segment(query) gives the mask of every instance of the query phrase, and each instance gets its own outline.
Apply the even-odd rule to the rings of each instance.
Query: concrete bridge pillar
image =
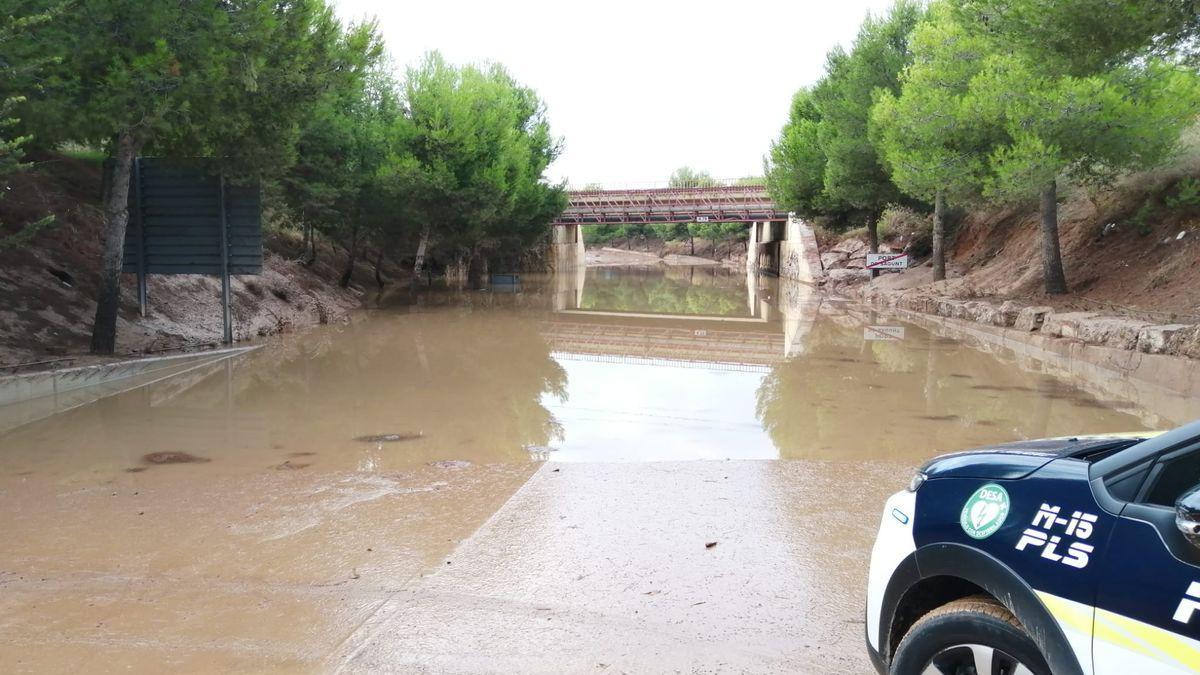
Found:
[[[790,215],[786,222],[750,222],[746,264],[747,271],[776,273],[781,277],[814,284],[824,275],[815,235],[808,224]]]
[[[779,273],[780,251],[780,242],[785,234],[781,223],[769,221],[751,223],[747,254],[747,270]]]
[[[751,222],[749,225],[749,233],[747,246],[746,263],[747,272],[756,273],[758,269],[758,265],[757,261],[758,255],[759,231],[759,222]]]
[[[553,270],[557,272],[563,272],[585,267],[586,259],[582,228],[577,224],[569,224],[567,225],[556,225],[551,228],[551,237],[549,261]]]
[[[824,277],[824,273],[815,233],[807,223],[790,214],[785,226],[785,235],[780,249],[779,272],[781,277],[809,283],[815,283]]]

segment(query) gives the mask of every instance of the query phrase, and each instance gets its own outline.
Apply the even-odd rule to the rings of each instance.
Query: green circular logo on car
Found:
[[[995,533],[1004,523],[1008,514],[1010,505],[1009,496],[1004,488],[996,484],[987,484],[976,490],[966,502],[960,514],[960,524],[966,534],[975,539],[984,539]]]

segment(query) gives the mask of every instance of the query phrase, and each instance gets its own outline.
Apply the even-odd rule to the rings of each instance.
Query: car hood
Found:
[[[939,456],[926,463],[920,470],[929,478],[953,477],[995,480],[1007,480],[1023,478],[1053,460],[1066,457],[1088,460],[1135,444],[1153,435],[1143,432],[1131,434],[1116,434],[1054,438],[1014,442],[995,445]]]

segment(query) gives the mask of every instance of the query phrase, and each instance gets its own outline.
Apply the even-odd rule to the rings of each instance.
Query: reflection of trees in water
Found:
[[[823,316],[806,338],[804,354],[773,367],[757,390],[756,416],[784,457],[805,457],[866,459],[879,457],[919,461],[938,453],[1000,441],[1094,432],[1137,430],[1144,427],[1136,416],[1115,410],[1079,389],[1049,377],[1025,372],[1014,366],[951,341],[934,339],[922,330],[910,327],[905,342],[864,342],[861,326],[842,326]]]
[[[494,311],[463,308],[401,315],[380,313],[342,329],[342,334],[313,359],[303,356],[252,373],[254,383],[238,395],[250,408],[261,402],[271,415],[282,415],[280,422],[302,430],[321,420],[320,431],[335,443],[365,434],[422,432],[429,446],[445,450],[456,450],[493,461],[525,458],[524,445],[548,445],[562,435],[554,416],[539,403],[544,393],[566,399],[566,372],[549,356],[549,348],[533,321]]]
[[[610,270],[602,269],[589,272],[584,288],[581,308],[590,310],[724,316],[746,316],[748,312],[745,302],[745,277],[717,267],[686,267],[662,269],[651,268]]]

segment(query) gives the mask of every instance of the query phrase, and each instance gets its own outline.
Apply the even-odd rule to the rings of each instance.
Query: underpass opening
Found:
[[[569,205],[552,224],[550,261],[554,270],[563,272],[587,265],[582,227],[601,225],[651,225],[705,223],[744,223],[748,231],[746,257],[746,270],[784,276],[813,283],[820,278],[822,271],[816,240],[809,226],[777,206],[763,185],[728,185],[606,190],[584,190],[568,192]]]

